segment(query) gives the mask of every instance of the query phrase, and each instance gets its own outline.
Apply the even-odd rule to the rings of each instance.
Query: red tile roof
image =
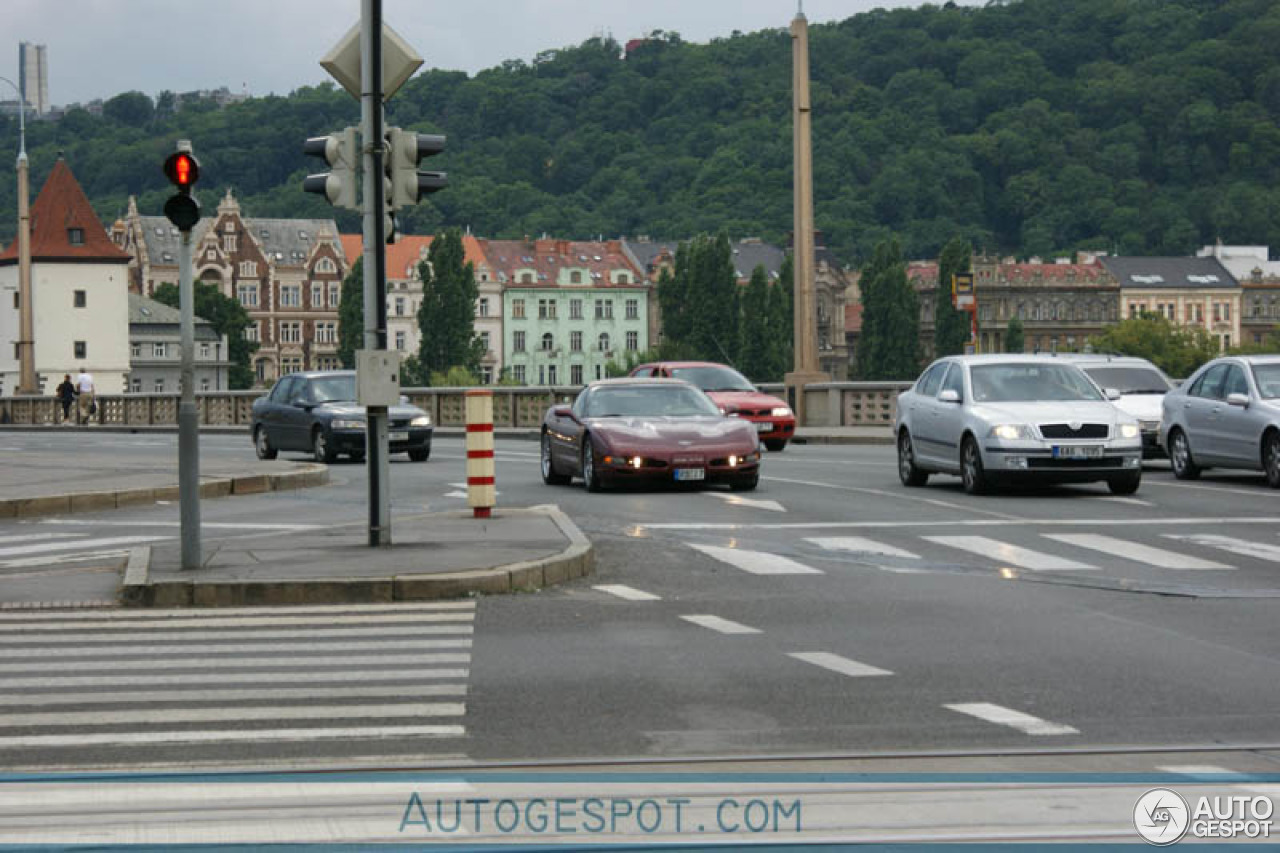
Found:
[[[87,261],[129,263],[130,255],[113,243],[65,161],[59,158],[31,208],[31,261]],[[17,238],[0,256],[0,265],[15,263],[18,259]],[[70,229],[81,229],[83,243],[72,245],[69,234]]]
[[[402,280],[410,264],[416,265],[433,240],[433,236],[407,235],[399,238],[396,243],[386,246],[386,267],[388,280]],[[477,237],[465,233],[462,238],[465,260],[472,263],[478,271],[481,266],[486,263],[486,257]],[[362,235],[343,234],[339,237],[350,268],[362,256],[363,246]]]
[[[620,241],[574,241],[542,238],[535,241],[511,240],[486,240],[484,246],[495,277],[505,274],[507,286],[557,288],[561,269],[586,269],[592,280],[583,282],[582,286],[599,287],[642,287],[645,281],[642,271],[637,268],[623,251]],[[630,275],[631,283],[626,285],[611,284],[610,273],[615,270],[626,270]],[[531,283],[520,282],[516,274],[520,270],[534,270],[538,279]]]

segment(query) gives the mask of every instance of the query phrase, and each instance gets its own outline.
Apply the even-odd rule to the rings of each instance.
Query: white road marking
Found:
[[[1078,730],[1071,726],[1049,722],[1031,715],[990,703],[961,703],[943,705],[948,709],[996,724],[1008,726],[1033,736],[1049,736],[1079,734]]]
[[[1216,548],[1240,555],[1275,562],[1280,562],[1280,546],[1255,542],[1224,536],[1212,534],[1162,534],[1166,538],[1189,542],[1197,545]]]
[[[893,675],[893,672],[865,664],[829,652],[798,652],[787,655],[799,660],[852,677],[881,676]]]
[[[1234,771],[1222,767],[1211,765],[1168,765],[1155,768],[1162,772],[1194,777],[1199,776],[1226,776],[1255,775],[1246,772]],[[1215,784],[1228,784],[1246,790],[1267,795],[1273,799],[1280,797],[1280,784],[1242,782],[1236,783],[1215,781]]]
[[[468,497],[467,492],[455,490],[450,492],[444,493],[441,497],[450,498],[459,498],[464,499]]]
[[[331,605],[266,607],[232,607],[203,610],[187,608],[172,608],[139,610],[129,609],[101,611],[70,610],[62,611],[18,611],[0,612],[0,624],[9,621],[42,621],[114,620],[136,622],[148,619],[162,625],[173,617],[189,618],[203,615],[211,617],[244,616],[257,615],[267,623],[280,616],[318,615],[322,616],[425,613],[441,611],[475,611],[476,601],[440,601],[434,602],[387,604]]]
[[[0,696],[0,707],[31,706],[126,704],[190,702],[209,704],[219,702],[300,699],[326,700],[360,698],[411,699],[442,696],[465,696],[468,688],[461,684],[397,684],[366,687],[317,686],[297,688],[273,686],[255,689],[176,690],[154,691],[29,693],[10,693]]]
[[[61,541],[0,548],[0,557],[51,552],[76,548],[101,549],[107,546],[134,545],[173,539],[173,536],[131,536],[127,537],[111,537],[96,539],[67,539]]]
[[[689,615],[681,615],[681,619],[708,629],[725,634],[757,634],[762,632],[758,629],[712,615],[704,614],[693,614]]]
[[[128,549],[81,552],[52,556],[30,557],[6,560],[0,561],[0,568],[13,569],[40,566],[51,566],[69,563],[115,559],[121,558],[129,553]],[[12,578],[12,574],[6,574],[5,577]],[[119,569],[113,565],[112,570]]]
[[[1233,567],[1175,552],[1098,534],[1081,533],[1077,534],[1042,534],[1047,538],[1075,546],[1098,551],[1135,562],[1140,562],[1160,568],[1179,570],[1232,570]]]
[[[332,720],[345,719],[461,716],[465,714],[465,704],[458,702],[430,702],[422,703],[268,706],[225,706],[189,708],[102,710],[0,714],[0,727],[38,727],[98,725],[163,725],[167,724],[273,720]]]
[[[75,624],[78,631],[93,628],[248,627],[313,626],[318,630],[340,625],[360,625],[369,626],[372,620],[365,616],[351,615],[327,617],[320,615],[307,616],[281,616],[270,618],[251,618],[210,616],[191,618],[176,617],[163,620],[135,619],[109,619],[89,620]],[[419,623],[423,624],[472,622],[475,618],[473,613],[388,613],[377,616],[377,624],[406,623]],[[15,631],[62,631],[67,626],[53,622],[22,624],[0,621],[0,634]]]
[[[181,526],[181,521],[148,521],[144,520],[128,521],[97,521],[55,518],[41,520],[35,523],[43,525],[82,526],[105,527],[109,526],[132,527],[169,527],[176,528]],[[201,529],[239,529],[281,531],[303,531],[327,529],[328,525],[236,522],[201,522]]]
[[[1153,486],[1160,486],[1185,489],[1227,493],[1255,497],[1280,497],[1280,492],[1273,491],[1263,488],[1236,488],[1187,483],[1182,481],[1174,481],[1148,480],[1144,479],[1142,487]],[[1262,477],[1261,472],[1257,476]]]
[[[912,559],[919,559],[918,555],[896,547],[880,543],[864,537],[812,537],[805,540],[827,550],[842,551],[890,556]]]
[[[284,651],[286,647],[277,641],[249,643],[209,644],[191,644],[171,643],[158,648],[153,640],[136,645],[122,645],[112,642],[109,646],[93,645],[81,645],[64,648],[50,648],[44,643],[32,648],[4,648],[4,658],[7,662],[35,658],[92,657],[107,654],[124,658],[149,654],[153,660],[160,660],[168,656],[239,654],[268,651],[277,652]],[[354,642],[346,640],[324,643],[306,641],[298,646],[298,651],[315,652],[373,651],[446,649],[463,649],[472,647],[472,639],[423,639],[417,638],[404,640],[385,640]],[[96,666],[96,661],[89,661],[84,663],[88,667]]]
[[[626,585],[614,584],[600,585],[593,586],[593,589],[613,595],[627,600],[636,601],[646,601],[661,600],[660,596],[639,590]]]
[[[161,641],[174,641],[183,642],[227,639],[227,632],[223,631],[148,631],[121,633],[109,631],[70,631],[63,633],[45,633],[36,638],[23,633],[0,634],[0,651],[9,646],[37,643],[46,647],[61,644],[81,644],[86,642],[109,643],[153,643]],[[475,633],[472,625],[445,625],[441,626],[398,626],[385,628],[293,629],[243,632],[239,637],[245,640],[275,639],[305,643],[324,640],[345,640],[356,637],[425,636],[467,636]]]
[[[925,521],[875,521],[716,523],[698,523],[680,522],[658,523],[637,522],[634,526],[639,529],[700,530],[752,530],[918,528],[962,527],[1049,526],[1143,526],[1264,525],[1273,526],[1280,525],[1280,517],[1199,517],[1120,519],[1108,518],[1100,519],[1022,518],[1011,517],[1002,519],[976,519]]]
[[[824,574],[820,570],[812,568],[785,557],[764,552],[752,551],[708,545],[690,544],[695,550],[747,572],[754,574],[763,575]]]
[[[470,663],[470,654],[440,653],[398,653],[366,656],[310,657],[296,654],[284,657],[260,657],[244,656],[231,660],[203,657],[192,657],[176,660],[150,658],[138,659],[79,661],[68,662],[62,661],[31,663],[0,663],[0,672],[29,674],[38,672],[75,671],[90,668],[97,671],[187,669],[217,668],[228,681],[234,678],[226,673],[230,670],[279,668],[289,670],[301,667],[357,667],[402,662],[405,667],[428,664]]]
[[[986,537],[976,536],[925,536],[925,540],[962,550],[988,558],[1001,564],[1015,566],[1033,571],[1054,570],[1096,570],[1095,566],[1010,544]]]
[[[753,499],[746,498],[736,494],[716,491],[707,491],[701,493],[724,500],[728,505],[786,513],[786,508],[776,501],[771,500]]]
[[[1148,507],[1156,506],[1151,502],[1140,499],[1120,496],[1098,496],[1096,500],[1111,502]]]
[[[0,736],[0,749],[15,748],[72,746],[76,747],[173,743],[240,743],[273,742],[295,740],[305,742],[324,740],[383,739],[395,737],[462,737],[465,733],[464,727],[459,725],[425,725],[339,728],[247,729],[232,730],[194,731],[189,730],[103,733],[86,733],[59,735]]]
[[[65,539],[71,537],[81,537],[90,535],[86,533],[40,533],[38,534],[32,534],[0,537],[0,543],[7,543],[27,541],[39,541],[55,539]]]
[[[225,672],[211,671],[195,674],[81,676],[11,677],[0,677],[0,689],[105,686],[145,686],[220,685],[226,683],[265,683],[270,684],[328,682],[348,683],[362,681],[402,683],[425,679],[467,679],[467,668],[414,668],[411,664],[403,668],[389,669],[364,668],[357,670],[337,670],[314,672],[250,672],[229,674]]]
[[[1016,517],[1001,513],[953,503],[937,499],[921,497],[896,491],[891,491],[813,481],[768,476],[762,478],[771,481],[868,494],[927,504],[962,511],[970,515],[983,515],[998,518],[1011,519]]]

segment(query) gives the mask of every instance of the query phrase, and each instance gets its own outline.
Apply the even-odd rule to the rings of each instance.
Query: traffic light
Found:
[[[418,172],[418,165],[421,159],[444,152],[447,137],[442,135],[422,134],[397,128],[389,128],[387,134],[387,153],[385,169],[388,180],[388,207],[393,211],[417,203],[421,197],[447,188],[447,175],[443,172]]]
[[[310,138],[304,143],[304,154],[322,157],[331,168],[330,172],[310,175],[303,181],[303,191],[324,195],[330,203],[338,207],[359,211],[356,189],[356,178],[358,155],[356,127],[348,127],[340,132],[326,136]]]
[[[192,191],[199,179],[200,171],[199,163],[192,153],[190,143],[184,140],[178,143],[178,150],[166,159],[163,168],[166,177],[178,190],[177,194],[169,198],[164,207],[164,213],[171,223],[181,231],[188,232],[198,223],[200,216],[200,206]]]

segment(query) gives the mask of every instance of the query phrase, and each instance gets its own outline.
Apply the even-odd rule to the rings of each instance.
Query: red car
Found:
[[[541,471],[545,484],[567,485],[575,475],[581,477],[587,489],[594,492],[608,485],[639,481],[683,483],[725,483],[735,490],[755,490],[759,477],[760,451],[756,430],[745,421],[724,417],[710,398],[694,386],[681,380],[651,379],[610,379],[590,384],[571,405],[555,405],[545,414],[541,438]]]
[[[708,394],[726,415],[741,418],[754,424],[761,440],[770,451],[781,452],[794,434],[796,422],[794,413],[785,401],[759,391],[741,374],[729,366],[714,363],[689,361],[649,363],[636,367],[629,375],[633,377],[667,377],[681,379],[695,385]]]

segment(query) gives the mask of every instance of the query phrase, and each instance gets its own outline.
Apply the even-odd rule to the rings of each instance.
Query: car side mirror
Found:
[[[573,414],[572,407],[568,405],[557,405],[552,407],[552,414],[557,417],[576,420]]]
[[[939,401],[946,403],[961,403],[961,394],[953,389],[943,389],[938,396]]]
[[[399,405],[409,405],[410,401],[408,397],[402,394],[399,398]]]
[[[1247,408],[1250,402],[1250,398],[1247,394],[1237,393],[1232,393],[1227,396],[1226,401],[1229,405]]]
[[[1121,399],[1122,395],[1118,389],[1112,388],[1104,388],[1104,394],[1109,401],[1113,401]]]

